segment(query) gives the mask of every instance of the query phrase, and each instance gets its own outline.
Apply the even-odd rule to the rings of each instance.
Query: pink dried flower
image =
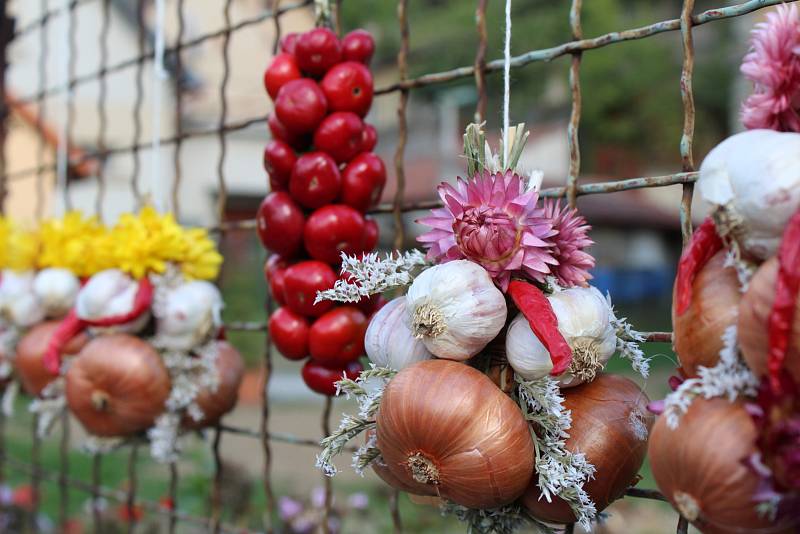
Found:
[[[568,208],[557,200],[545,199],[544,204],[545,216],[552,221],[553,227],[558,233],[551,238],[555,245],[553,254],[558,263],[550,269],[562,287],[569,287],[577,285],[585,286],[592,277],[588,270],[594,266],[595,260],[591,255],[583,250],[594,243],[587,235],[591,228],[586,222],[585,218],[577,214],[577,210]]]
[[[741,67],[742,73],[754,83],[754,93],[747,98],[742,107],[741,115],[744,126],[749,129],[767,128],[782,131],[791,131],[800,132],[800,116],[797,111],[800,106],[800,18],[796,5],[784,5],[778,6],[776,11],[769,13],[765,22],[758,23],[752,32],[751,49],[745,57]]]
[[[417,221],[433,229],[420,237],[419,241],[428,245],[428,258],[442,262],[466,258],[479,264],[487,270],[501,289],[506,290],[512,274],[520,274],[542,283],[557,262],[553,256],[554,245],[551,239],[555,234],[551,223],[544,215],[544,210],[537,207],[538,191],[526,191],[521,177],[511,171],[492,173],[485,171],[467,182],[459,177],[455,187],[445,183],[439,186],[438,191],[445,207],[432,210],[431,215]]]

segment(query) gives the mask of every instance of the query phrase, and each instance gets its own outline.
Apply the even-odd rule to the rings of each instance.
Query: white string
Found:
[[[504,54],[504,84],[503,107],[503,135],[504,140],[503,147],[503,166],[507,168],[510,148],[509,130],[510,86],[511,48],[511,0],[506,0],[505,7],[505,31]]]
[[[154,51],[154,72],[152,88],[153,92],[152,119],[152,165],[150,181],[150,190],[154,207],[159,211],[164,212],[167,202],[160,173],[160,145],[162,102],[162,82],[168,77],[164,65],[165,41],[164,21],[165,17],[165,0],[155,0]]]
[[[70,0],[64,0],[63,31],[59,57],[62,86],[66,87],[63,100],[63,118],[61,126],[61,133],[57,138],[56,185],[56,194],[53,200],[53,207],[54,215],[61,215],[67,209],[64,197],[67,193],[68,153],[68,126],[67,122],[72,94],[72,89],[69,85],[69,67],[72,51],[69,36],[71,18],[68,9]]]

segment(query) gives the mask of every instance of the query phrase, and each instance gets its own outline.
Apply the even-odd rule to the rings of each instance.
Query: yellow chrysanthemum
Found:
[[[162,215],[150,206],[146,206],[138,215],[124,213],[112,230],[113,254],[117,268],[127,272],[135,278],[141,278],[151,272],[158,273],[164,272],[167,262],[178,262],[184,256],[186,245],[183,235],[183,231],[171,214]]]
[[[41,244],[41,249],[38,263],[39,267],[58,267],[67,269],[80,277],[87,277],[111,266],[113,260],[110,256],[110,252],[108,232],[96,217],[84,217],[79,211],[68,212],[62,219],[51,219],[44,222],[39,232]]]
[[[6,243],[5,250],[6,257],[3,267],[18,271],[23,271],[32,269],[36,267],[39,250],[39,239],[38,232],[31,230],[25,229],[11,222]]]
[[[195,228],[184,230],[184,236],[186,247],[184,256],[180,261],[180,267],[182,272],[186,278],[191,279],[211,280],[217,277],[223,260],[222,256],[217,250],[216,245],[211,239],[205,229]]]
[[[12,230],[12,226],[9,220],[5,216],[0,216],[0,269],[8,267],[9,249],[8,250]]]

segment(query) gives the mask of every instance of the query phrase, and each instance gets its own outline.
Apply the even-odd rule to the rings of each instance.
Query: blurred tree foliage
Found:
[[[633,165],[674,165],[678,157],[678,144],[683,122],[679,85],[682,57],[680,33],[670,32],[653,37],[617,44],[585,53],[581,70],[583,109],[580,133],[586,171],[612,172],[614,158],[629,160]],[[476,44],[475,0],[409,0],[410,49],[409,66],[411,76],[473,64]],[[730,23],[710,24],[695,30],[698,68],[694,83],[698,127],[696,145],[699,154],[726,134],[733,76],[736,72],[738,58],[732,52],[744,50],[742,43],[734,43]],[[568,56],[549,63],[536,63],[512,71],[512,121],[526,120],[531,126],[558,117],[569,117]],[[555,46],[571,39],[568,17],[570,4],[569,0],[527,0],[513,3],[512,54]],[[680,16],[681,0],[644,1],[640,0],[591,0],[583,3],[583,32],[587,38]],[[344,28],[365,27],[375,33],[378,45],[375,65],[392,68],[399,45],[395,1],[345,0],[342,16]],[[489,39],[488,60],[500,57],[503,37],[503,0],[489,0],[487,16]],[[502,81],[498,73],[489,77],[490,105],[487,119],[491,128],[499,123]],[[457,84],[470,85],[472,78],[413,92],[416,98],[434,99]],[[698,0],[696,11],[716,7],[712,0]]]

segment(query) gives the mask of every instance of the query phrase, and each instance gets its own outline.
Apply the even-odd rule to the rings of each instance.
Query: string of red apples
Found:
[[[315,303],[317,292],[331,288],[336,282],[341,253],[351,255],[372,251],[377,245],[378,227],[375,221],[365,217],[365,212],[379,201],[386,179],[385,163],[372,151],[377,143],[377,129],[363,121],[373,102],[373,78],[368,66],[374,51],[374,40],[368,31],[356,30],[339,39],[331,29],[317,28],[302,34],[289,34],[281,39],[279,55],[274,57],[264,74],[264,85],[275,106],[267,122],[272,136],[264,151],[264,166],[269,176],[270,192],[260,205],[257,216],[257,231],[262,243],[271,253],[264,269],[273,301],[280,306],[269,318],[270,338],[283,356],[291,360],[308,360],[302,370],[302,378],[311,390],[324,395],[335,395],[335,383],[344,375],[355,378],[362,369],[358,359],[364,352],[364,337],[369,317],[382,303],[374,298],[352,305],[337,305],[328,301]]]

